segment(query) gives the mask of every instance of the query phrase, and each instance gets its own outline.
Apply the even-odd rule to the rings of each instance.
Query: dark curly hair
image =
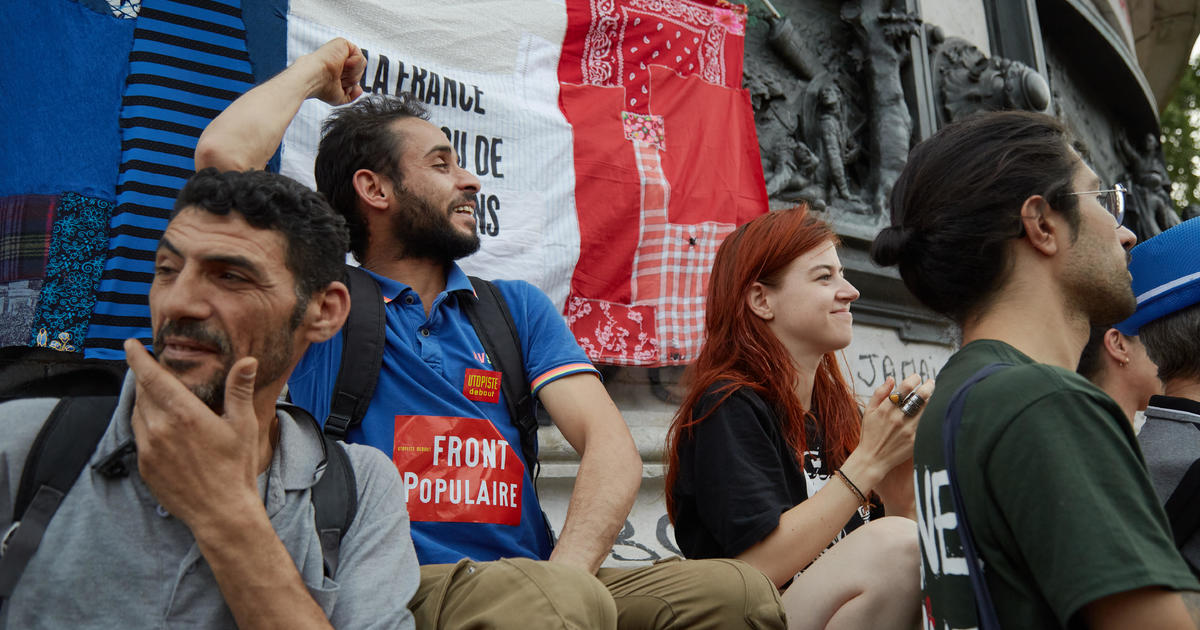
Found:
[[[1065,216],[1074,235],[1080,222],[1076,197],[1069,195],[1076,170],[1086,151],[1057,119],[1044,114],[1016,111],[982,113],[948,125],[913,149],[890,195],[891,225],[878,234],[871,247],[871,258],[880,266],[897,265],[905,285],[923,304],[961,324],[987,304],[1012,267],[1007,243],[1023,234],[1019,211],[1029,196],[1040,195]]]
[[[342,277],[348,238],[344,219],[333,211],[322,196],[286,176],[264,171],[235,171],[221,172],[214,168],[206,168],[191,177],[176,198],[172,218],[185,208],[197,208],[220,216],[237,211],[252,227],[277,231],[283,234],[286,243],[285,264],[295,279],[295,288],[300,304],[305,304],[316,292]]]
[[[367,169],[391,177],[398,187],[401,183],[402,174],[398,167],[397,159],[401,151],[401,138],[388,127],[395,121],[410,117],[428,120],[427,109],[408,92],[394,96],[369,95],[335,111],[322,123],[322,136],[314,166],[314,172],[317,188],[329,201],[333,208],[345,218],[350,234],[349,250],[358,260],[363,261],[369,237],[364,218],[357,205],[357,194],[353,186],[353,174],[360,169]]]

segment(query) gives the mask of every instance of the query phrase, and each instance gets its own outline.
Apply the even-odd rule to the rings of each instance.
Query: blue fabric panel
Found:
[[[243,7],[243,17],[246,33],[246,44],[254,74],[258,83],[265,81],[284,69],[286,65],[286,39],[287,25],[286,21],[289,5],[288,0],[260,0]]]
[[[243,9],[243,18],[246,28],[246,43],[256,83],[262,83],[284,69],[287,61],[286,44],[287,25],[286,21],[289,5],[288,0],[263,0],[249,3]],[[281,164],[281,151],[277,150],[266,166],[269,171],[278,172]]]
[[[152,17],[147,19],[144,25],[148,27],[153,27],[156,32],[161,34],[163,40],[175,37],[189,39],[201,39],[207,44],[227,48],[236,48],[238,44],[238,38],[223,32],[215,32],[197,28],[184,24],[178,24],[161,20],[157,20]]]
[[[155,243],[166,226],[176,193],[194,168],[193,155],[199,132],[236,97],[255,84],[247,51],[239,1],[225,0],[143,0],[129,60],[130,76],[121,101],[121,164],[117,188],[117,211],[110,224],[108,256],[87,335],[85,356],[92,358],[123,359],[122,340],[134,336],[149,344],[151,335],[146,295],[152,278]]]
[[[171,99],[187,102],[198,108],[218,111],[239,94],[232,92],[217,90],[209,86],[198,86],[180,81],[178,89],[169,87],[157,86],[150,87],[143,84],[130,85],[126,91],[126,96],[144,96],[149,97]],[[148,109],[155,109],[150,106],[138,106]]]
[[[111,11],[100,12],[71,0],[40,0],[36,2],[7,2],[0,23],[0,41],[7,43],[7,57],[0,83],[0,145],[0,196],[30,193],[57,195],[67,190],[110,201],[115,200],[115,185],[120,155],[119,110],[136,20],[114,17]]]
[[[145,117],[154,120],[160,120],[165,116],[171,116],[172,120],[169,124],[165,122],[159,123],[166,126],[159,131],[182,134],[189,136],[194,140],[214,116],[202,115],[211,112],[219,113],[220,109],[204,107],[196,103],[197,96],[172,90],[163,90],[159,92],[173,92],[155,98],[170,98],[182,100],[191,103],[194,109],[182,112],[176,112],[152,105],[139,105],[127,106],[123,115],[126,120]],[[141,128],[148,132],[157,131],[152,128]],[[140,129],[134,128],[130,133],[135,133]],[[163,140],[167,141],[181,141],[186,142],[186,140]]]
[[[114,218],[110,225],[111,228],[119,228],[123,233],[128,232],[132,237],[140,235],[133,233],[140,229],[144,231],[143,238],[152,238],[156,243],[167,223],[166,219],[161,217],[152,217],[136,214],[127,208],[126,212]],[[154,208],[148,208],[147,212],[157,210]]]
[[[192,157],[167,154],[140,148],[131,148],[122,153],[126,164],[143,162],[152,164],[156,162],[162,166],[178,169],[189,173],[193,170],[194,162]]]
[[[44,346],[64,351],[81,351],[96,295],[96,289],[103,267],[108,244],[108,226],[114,206],[111,202],[66,192],[60,198],[53,226],[44,281],[29,341],[32,345]]]
[[[203,43],[207,50],[191,50],[188,58],[191,63],[221,67],[228,54],[226,51],[236,51],[226,47],[214,45],[211,41],[206,39]],[[149,55],[175,55],[180,44],[172,42],[147,41],[139,48]],[[200,32],[196,32],[193,36],[197,38],[205,36]]]
[[[105,15],[111,15],[112,12],[107,0],[78,0],[79,4],[92,10],[97,13]]]
[[[149,61],[133,60],[130,65],[130,74],[144,72],[151,76],[178,80],[192,83],[197,85],[230,91],[240,94],[254,76],[248,73],[229,76],[210,75],[206,74],[199,69],[173,66],[165,66]]]

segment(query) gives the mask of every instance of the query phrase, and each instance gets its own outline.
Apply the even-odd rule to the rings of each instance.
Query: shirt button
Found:
[[[428,328],[423,328],[419,331],[422,336],[427,337],[431,334]]]
[[[170,516],[170,513],[160,504],[156,506],[155,511],[157,515],[163,518],[166,518]]]
[[[404,299],[405,304],[412,305],[415,301],[414,297],[411,295],[407,295]]]

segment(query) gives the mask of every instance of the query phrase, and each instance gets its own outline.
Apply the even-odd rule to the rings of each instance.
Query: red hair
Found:
[[[687,392],[667,434],[666,506],[673,523],[675,515],[673,488],[678,476],[680,440],[712,412],[696,417],[696,407],[709,389],[720,382],[718,407],[740,387],[750,388],[773,407],[778,415],[783,434],[801,462],[806,447],[805,420],[813,417],[824,439],[824,456],[833,469],[840,466],[859,442],[861,430],[861,410],[845,380],[834,352],[823,354],[814,377],[812,402],[819,416],[803,408],[794,390],[799,375],[789,353],[760,317],[750,311],[747,296],[753,282],[776,285],[792,261],[811,250],[837,239],[830,226],[809,213],[804,206],[791,209],[769,212],[736,229],[719,247],[710,277],[705,318],[706,339],[695,362],[686,371]]]

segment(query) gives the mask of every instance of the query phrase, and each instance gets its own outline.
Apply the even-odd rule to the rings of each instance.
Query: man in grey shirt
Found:
[[[339,281],[347,238],[344,224],[319,195],[280,175],[262,172],[220,173],[210,169],[195,175],[182,190],[156,253],[155,274],[149,292],[154,356],[133,338],[125,342],[129,372],[117,408],[90,461],[63,500],[12,593],[0,609],[0,626],[12,628],[116,627],[277,628],[413,628],[407,606],[419,580],[400,480],[387,457],[368,447],[345,446],[357,484],[357,510],[342,538],[336,574],[326,577],[310,491],[325,470],[326,446],[314,421],[276,409],[276,401],[293,367],[310,344],[326,340],[342,326],[349,308],[348,289]],[[9,531],[13,500],[32,441],[57,401],[31,398],[0,405],[0,532]],[[123,457],[127,475],[95,464]]]
[[[1156,493],[1166,506],[1177,545],[1194,572],[1200,575],[1200,503],[1195,499],[1200,497],[1200,467],[1197,463],[1200,458],[1200,218],[1193,218],[1163,232],[1133,249],[1129,267],[1137,303],[1135,314],[1115,327],[1125,335],[1138,335],[1151,361],[1156,364],[1165,395],[1151,397],[1145,413],[1146,422],[1138,436]]]

